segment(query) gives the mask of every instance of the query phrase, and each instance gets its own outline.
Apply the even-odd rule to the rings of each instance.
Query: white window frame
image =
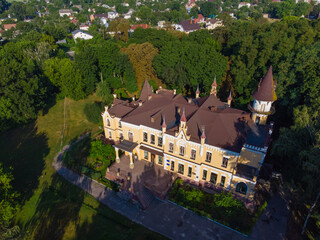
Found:
[[[144,130],[143,135],[143,140],[144,142],[148,142],[148,132],[145,132]],[[145,138],[145,133],[147,137],[146,136],[146,141]]]
[[[174,143],[173,142],[169,142],[169,152],[173,153],[174,149]],[[170,150],[170,146],[172,143],[172,151]]]
[[[230,156],[227,156],[223,155],[222,162],[221,166],[225,168],[229,167],[228,166],[229,160],[230,160]],[[227,159],[227,163],[225,166],[223,163],[225,157]]]
[[[206,162],[211,163],[212,159],[212,152],[210,151],[206,151],[205,163]],[[207,161],[207,156],[209,152],[210,154],[210,161]]]
[[[180,156],[184,156],[185,154],[185,146],[180,145],[179,148],[179,154]],[[183,153],[182,154],[181,149],[183,149]]]
[[[197,153],[196,149],[192,148],[190,154],[190,159],[195,160],[196,158],[196,153]],[[195,155],[193,159],[192,157],[192,151],[195,151]]]
[[[155,134],[150,134],[150,142],[151,144],[155,144],[156,140],[155,139],[156,139]],[[154,137],[154,140],[152,143],[152,137]]]

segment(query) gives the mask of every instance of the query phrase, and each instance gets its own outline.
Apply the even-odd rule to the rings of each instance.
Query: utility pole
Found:
[[[302,229],[301,235],[303,235],[305,231],[305,229],[307,225],[307,223],[311,215],[313,209],[316,205],[318,200],[319,200],[320,194],[320,192],[319,192],[314,203],[309,210],[309,212],[304,224],[303,228]]]

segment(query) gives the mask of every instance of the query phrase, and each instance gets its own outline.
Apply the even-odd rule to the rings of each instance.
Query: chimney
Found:
[[[114,99],[116,99],[117,98],[117,94],[115,92],[113,95]]]
[[[190,24],[192,24],[192,19],[190,19]]]
[[[232,97],[232,93],[230,89],[230,92],[227,103],[229,107],[231,107]]]
[[[142,102],[143,101],[139,100],[139,106],[142,106]]]
[[[199,85],[197,86],[196,95],[196,99],[198,99],[200,94]]]
[[[180,107],[177,107],[177,111],[180,115],[181,109],[180,111]]]
[[[148,100],[151,100],[152,96],[150,94],[148,97]]]
[[[132,97],[132,101],[135,101],[135,97]]]
[[[174,95],[176,95],[176,89],[173,90]]]
[[[188,98],[188,103],[191,104],[192,102],[192,98]]]
[[[202,146],[205,142],[206,138],[205,132],[205,129],[204,126],[202,130],[201,140],[201,144]]]

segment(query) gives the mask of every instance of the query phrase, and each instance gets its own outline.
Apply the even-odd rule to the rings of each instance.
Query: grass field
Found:
[[[118,214],[100,203],[88,194],[69,183],[56,174],[52,164],[53,158],[60,149],[60,142],[63,130],[63,112],[64,101],[60,99],[46,114],[39,116],[36,122],[10,131],[0,136],[0,144],[1,160],[5,166],[13,166],[14,186],[21,194],[20,202],[21,208],[16,217],[15,223],[19,224],[26,239],[156,239],[165,239],[160,235],[152,232]],[[62,146],[68,143],[85,132],[97,133],[101,131],[97,126],[87,121],[84,115],[83,110],[86,103],[91,103],[99,99],[91,95],[88,99],[77,101],[66,99],[66,125],[63,137]]]

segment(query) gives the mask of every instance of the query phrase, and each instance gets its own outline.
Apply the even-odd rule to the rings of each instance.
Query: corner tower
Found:
[[[252,106],[249,105],[249,109],[250,109],[252,113],[251,117],[254,122],[258,124],[266,124],[267,119],[269,114],[273,114],[274,110],[272,107],[272,103],[277,100],[277,97],[275,92],[276,86],[276,84],[273,79],[272,67],[271,65],[267,73],[264,78],[260,80],[258,87],[254,93],[253,96],[254,100]]]

